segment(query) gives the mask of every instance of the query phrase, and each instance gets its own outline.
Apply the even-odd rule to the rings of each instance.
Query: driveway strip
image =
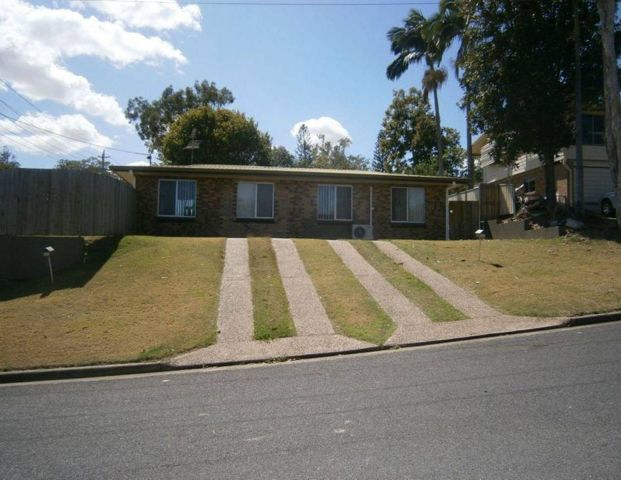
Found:
[[[427,284],[432,289],[441,297],[470,318],[478,318],[499,317],[503,315],[491,307],[472,294],[460,287],[444,276],[438,273],[410,256],[391,242],[378,240],[374,242],[381,251],[398,263],[402,265],[404,269]]]
[[[349,242],[342,240],[328,240],[331,246],[364,287],[378,303],[383,310],[390,316],[397,326],[395,333],[387,340],[386,344],[395,344],[411,342],[417,340],[417,335],[422,328],[431,322],[421,309],[414,305],[399,291],[394,287],[361,256]]]
[[[253,308],[251,288],[251,281],[248,258],[248,243],[246,238],[230,238],[226,240],[225,259],[220,294],[220,300],[218,312],[218,343],[234,343],[252,340],[254,331],[253,316]]]
[[[331,335],[335,333],[332,325],[321,302],[316,290],[291,239],[272,239],[272,245],[276,256],[278,267],[289,304],[290,309],[298,336],[319,335]]]

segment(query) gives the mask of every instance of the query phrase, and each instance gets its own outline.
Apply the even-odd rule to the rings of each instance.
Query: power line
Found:
[[[10,143],[14,142],[19,144],[23,146],[27,152],[33,148],[42,152],[47,156],[54,159],[59,159],[57,154],[46,149],[40,146],[33,143],[22,137],[16,137],[10,136],[5,133],[0,133],[0,137],[4,138],[7,142],[5,143]],[[28,145],[31,147],[29,149]]]
[[[54,150],[62,150],[63,148],[62,144],[60,140],[54,138],[50,138],[46,139],[44,137],[43,141],[47,146]],[[23,115],[5,101],[0,98],[0,103],[4,104],[5,106],[19,116]],[[33,135],[39,134],[31,128],[24,126],[19,125],[21,126],[17,127]],[[82,159],[72,152],[67,152],[60,155],[72,157],[73,160],[80,160]],[[15,121],[9,120],[12,121],[15,125]],[[58,144],[53,143],[54,141]]]
[[[305,1],[301,2],[283,1],[268,1],[264,2],[240,1],[228,1],[190,0],[186,1],[164,0],[81,0],[88,3],[95,3],[105,1],[109,2],[112,1],[116,3],[150,4],[171,4],[188,5],[192,4],[197,5],[220,6],[297,6],[306,7],[311,6],[315,7],[319,6],[338,7],[390,6],[409,6],[432,5],[438,5],[438,1],[412,1],[366,2],[359,2],[355,1],[341,2],[327,1],[329,2]]]
[[[0,77],[0,81],[8,88],[14,93],[27,103],[40,112],[43,113],[41,109],[21,94],[12,87],[9,82],[1,78]]]
[[[52,131],[14,118],[10,116],[0,112],[0,115],[13,121],[21,125],[26,125],[51,134],[81,143],[97,147],[119,152],[124,153],[142,156],[148,156],[148,154],[140,152],[126,150],[117,148],[109,147],[109,146],[86,141]]]

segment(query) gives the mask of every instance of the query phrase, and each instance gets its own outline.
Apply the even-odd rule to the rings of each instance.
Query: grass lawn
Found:
[[[295,243],[306,269],[310,276],[329,317],[335,325],[337,332],[353,338],[378,344],[384,343],[390,336],[396,327],[391,319],[379,306],[340,259],[325,240],[315,240],[297,239]]]
[[[102,239],[92,244],[85,264],[57,275],[55,288],[50,290],[46,279],[10,283],[0,288],[0,369],[30,368],[44,366],[76,365],[154,359],[215,342],[217,312],[220,282],[223,265],[224,239],[126,236],[118,244],[110,239]]]
[[[421,241],[397,240],[393,242],[410,255],[478,295],[483,300],[507,313],[518,315],[537,316],[561,316],[621,310],[621,243],[610,241],[568,237],[555,239],[535,240],[491,240],[482,242],[482,259],[478,262],[478,241]]]
[[[270,238],[249,238],[249,259],[254,311],[254,335],[256,340],[267,340],[296,335],[295,328],[290,312],[287,299],[279,272],[274,251],[273,251]]]
[[[453,321],[466,319],[465,315],[440,297],[427,285],[409,273],[397,263],[380,251],[374,243],[368,241],[352,240],[352,244],[361,255],[389,282],[413,303],[419,307],[433,321]]]

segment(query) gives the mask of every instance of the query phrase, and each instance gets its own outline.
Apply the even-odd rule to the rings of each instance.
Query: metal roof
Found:
[[[342,178],[366,180],[393,181],[414,181],[430,183],[467,183],[468,180],[464,178],[444,176],[431,176],[387,173],[370,171],[309,168],[294,168],[236,165],[197,164],[193,165],[169,165],[147,166],[110,166],[111,170],[124,177],[123,173],[137,175],[168,174],[174,173],[179,174],[199,174],[216,175],[294,177],[327,178]]]

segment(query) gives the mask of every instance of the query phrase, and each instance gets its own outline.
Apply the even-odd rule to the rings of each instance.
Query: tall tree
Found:
[[[100,157],[92,156],[81,160],[61,159],[56,163],[56,168],[61,169],[82,170],[86,170],[96,172],[101,172],[107,170],[111,163],[104,159],[102,166],[102,160]]]
[[[465,54],[467,50],[467,45],[465,34],[468,27],[469,19],[463,0],[441,0],[439,6],[439,11],[429,19],[432,39],[438,44],[437,48],[439,52],[445,52],[456,40],[459,44],[454,64],[455,76],[460,79]],[[474,157],[472,151],[472,132],[470,114],[470,103],[466,101],[462,103],[466,113],[466,142],[467,168],[470,188],[474,187],[475,177],[475,172]]]
[[[20,167],[20,163],[15,160],[15,156],[5,145],[0,152],[0,170],[4,170],[18,168]]]
[[[335,144],[329,141],[326,141],[324,135],[319,136],[320,143],[313,148],[313,160],[310,166],[313,168],[320,168],[350,170],[368,170],[368,165],[366,159],[358,155],[350,155],[346,153],[346,149],[352,144],[350,138],[342,138]]]
[[[580,0],[572,0],[573,30],[574,51],[575,65],[575,80],[574,84],[575,100],[575,149],[576,153],[575,162],[575,202],[576,212],[581,219],[584,212],[584,176],[582,138],[583,133],[582,122],[583,107],[582,104],[582,85],[581,44],[580,21]]]
[[[256,122],[242,113],[225,109],[214,109],[210,107],[199,107],[190,110],[183,114],[174,122],[169,131],[162,140],[162,150],[164,163],[183,165],[191,163],[193,158],[195,163],[249,165],[270,165],[271,140],[268,134],[260,131]],[[191,142],[198,147],[193,154],[187,147]]]
[[[191,109],[203,106],[220,108],[233,102],[234,98],[231,92],[226,88],[218,89],[214,83],[205,80],[201,82],[196,81],[193,86],[175,90],[170,86],[165,88],[159,99],[149,101],[142,97],[136,97],[129,100],[125,113],[129,121],[134,124],[138,134],[145,143],[150,152],[156,151],[161,152],[163,138],[177,118]]]
[[[280,167],[293,167],[295,164],[295,158],[285,147],[281,146],[273,146],[271,151],[270,160],[270,165]]]
[[[574,29],[571,2],[524,2],[520,0],[493,0],[482,2],[468,0],[467,9],[471,19],[466,34],[468,48],[465,56],[463,82],[466,88],[466,101],[471,101],[473,122],[478,130],[487,133],[494,145],[493,153],[496,159],[511,163],[523,152],[531,152],[539,155],[543,162],[545,172],[547,205],[551,213],[556,205],[556,188],[554,159],[560,148],[573,144],[575,109],[574,100],[575,64],[573,36],[566,34]],[[583,76],[583,93],[592,103],[597,101],[597,89],[593,89],[598,67],[592,63],[594,42],[586,42],[582,48],[585,70],[592,73]],[[592,33],[597,28],[592,16],[593,2],[585,2],[581,27],[584,38],[592,38]]]
[[[419,10],[413,9],[405,20],[403,27],[394,27],[388,31],[388,38],[391,43],[391,50],[396,57],[387,68],[386,73],[388,78],[392,80],[399,78],[406,72],[411,65],[424,61],[427,67],[422,80],[423,94],[433,93],[435,113],[437,150],[438,154],[438,174],[444,174],[444,166],[442,136],[439,107],[438,90],[446,79],[446,70],[439,67],[443,55],[442,44],[434,40],[432,25]]]
[[[397,90],[393,92],[393,99],[385,113],[381,128],[377,138],[374,155],[375,159],[373,166],[374,170],[397,173],[412,173],[430,175],[437,174],[437,158],[436,127],[435,117],[431,112],[428,100],[421,91],[412,87],[408,92]],[[459,134],[452,129],[442,129],[442,142],[445,147],[445,172],[451,175],[458,174],[463,158],[463,150],[459,145]]]
[[[335,143],[326,140],[324,135],[319,135],[318,141],[313,141],[307,127],[303,124],[298,131],[297,135],[296,158],[295,167],[355,170],[368,170],[368,160],[362,156],[347,154],[346,150],[351,144],[350,138],[342,138]]]
[[[295,154],[298,166],[301,167],[307,167],[311,166],[313,158],[311,139],[310,134],[306,125],[302,124],[299,129],[296,136],[296,141],[297,141]]]
[[[621,198],[621,170],[620,166],[621,160],[621,106],[619,82],[618,59],[621,52],[616,49],[615,40],[615,30],[619,31],[619,27],[615,27],[615,13],[617,9],[615,0],[597,0],[597,6],[601,23],[600,29],[603,47],[604,87],[606,146],[612,179],[617,192],[618,198]],[[621,227],[621,208],[616,208],[617,224]]]

